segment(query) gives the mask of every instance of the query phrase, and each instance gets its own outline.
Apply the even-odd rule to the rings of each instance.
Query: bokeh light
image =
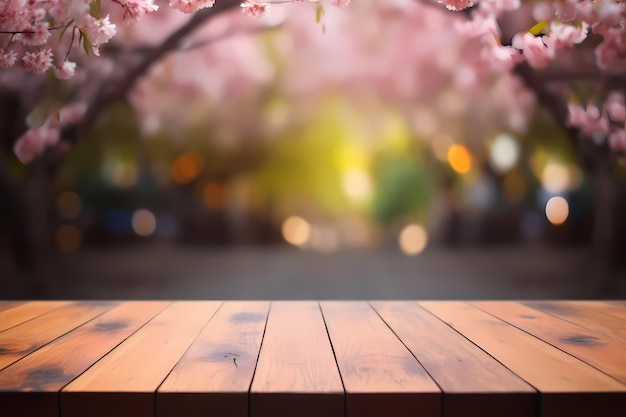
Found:
[[[185,185],[189,183],[199,176],[204,168],[204,159],[198,152],[188,152],[176,158],[171,164],[170,171],[172,178],[176,183]]]
[[[204,187],[202,193],[202,197],[204,202],[207,207],[214,209],[220,209],[225,207],[228,202],[229,195],[227,187],[222,183],[213,181],[207,183]]]
[[[72,219],[76,218],[80,214],[82,207],[82,203],[80,198],[75,192],[67,191],[62,193],[57,197],[56,204],[57,212],[61,218],[66,219]]]
[[[494,171],[501,174],[508,172],[517,164],[520,153],[519,143],[510,134],[500,134],[495,139],[490,148],[489,158],[489,162]]]
[[[311,238],[311,225],[304,219],[297,216],[292,216],[283,221],[282,230],[283,238],[289,243],[296,246],[300,246],[306,243]]]
[[[448,150],[447,155],[448,162],[454,171],[460,174],[464,174],[469,172],[471,168],[472,164],[472,160],[471,156],[469,152],[465,146],[456,144],[451,146]]]
[[[399,246],[403,253],[410,256],[416,255],[422,252],[426,247],[428,240],[428,235],[423,226],[416,224],[410,224],[402,230],[399,236]]]
[[[150,211],[146,209],[139,209],[133,213],[132,220],[132,226],[133,230],[137,235],[145,237],[151,236],[156,230],[157,224],[155,215]]]
[[[361,170],[352,169],[344,172],[342,176],[342,185],[347,196],[352,200],[358,202],[362,202],[367,200],[371,197],[372,189],[371,181],[367,173]]]
[[[569,205],[566,199],[560,196],[556,196],[549,199],[546,204],[545,211],[546,216],[549,222],[555,225],[560,225],[564,223],[567,219],[569,215]]]
[[[64,252],[74,252],[80,247],[82,239],[80,230],[76,226],[70,225],[64,225],[59,227],[56,231],[55,235],[55,239],[58,249]]]
[[[570,189],[572,182],[572,178],[570,170],[566,165],[551,162],[547,164],[543,169],[541,176],[541,182],[543,187],[549,192],[553,194],[558,194]]]
[[[136,185],[139,177],[139,170],[135,161],[122,159],[116,157],[108,157],[102,165],[102,174],[105,180],[117,187],[122,188],[130,188]]]

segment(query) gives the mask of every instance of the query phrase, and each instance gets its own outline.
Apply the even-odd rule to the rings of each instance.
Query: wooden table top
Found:
[[[22,302],[0,301],[0,415],[9,417],[190,416],[249,417],[339,417],[470,416],[492,417],[626,416],[626,301],[544,301],[522,302],[500,301],[469,302],[453,301],[111,301],[56,301]]]

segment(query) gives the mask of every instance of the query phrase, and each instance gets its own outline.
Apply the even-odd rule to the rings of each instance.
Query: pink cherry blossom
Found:
[[[77,102],[62,108],[59,113],[59,118],[61,126],[71,123],[75,123],[79,121],[81,117],[85,114],[87,107],[87,103],[80,101],[82,102]]]
[[[441,0],[438,2],[442,4],[449,10],[455,11],[462,10],[463,10],[474,5],[474,2],[471,0]]]
[[[534,68],[543,68],[547,66],[551,57],[551,51],[544,43],[542,37],[537,37],[527,32],[523,34],[516,34],[513,39],[512,43],[514,47],[523,51],[523,54],[528,64]]]
[[[573,20],[577,17],[579,1],[577,0],[557,0],[552,3],[556,11],[556,15],[562,22],[568,22]]]
[[[487,11],[490,13],[497,15],[504,11],[517,10],[520,6],[520,0],[481,0],[480,5],[480,9]]]
[[[58,143],[60,136],[60,132],[58,127],[52,127],[49,123],[45,123],[42,126],[30,129],[23,134],[14,144],[13,151],[22,163],[29,163],[37,156],[43,152],[47,147],[52,146]]]
[[[205,8],[211,7],[215,4],[215,0],[170,0],[169,4],[172,8],[176,9],[185,13],[193,13],[200,9]]]
[[[350,4],[350,0],[331,0],[331,5],[337,7],[344,7],[349,5]]]
[[[116,25],[110,22],[109,15],[108,15],[103,18],[99,19],[92,18],[89,26],[90,40],[94,47],[98,47],[103,44],[108,42],[116,33]]]
[[[622,153],[626,153],[626,132],[623,128],[615,131],[610,134],[608,138],[609,145],[612,149]]]
[[[596,105],[589,105],[584,109],[578,105],[569,105],[569,116],[568,125],[571,127],[575,127],[580,129],[582,134],[587,137],[592,137],[600,135],[605,135],[609,133],[609,122],[605,113],[604,115]]]
[[[481,57],[487,61],[493,70],[500,72],[511,70],[514,66],[523,60],[522,56],[516,48],[500,45],[494,42],[492,46],[483,48],[481,52]]]
[[[55,68],[55,74],[58,79],[66,80],[74,76],[75,73],[76,63],[68,61],[64,61],[64,62]]]
[[[123,18],[123,22],[127,24],[135,22],[144,15],[158,10],[158,6],[153,4],[153,0],[120,0],[120,5],[121,3],[124,11]]]
[[[24,29],[24,32],[16,35],[16,40],[21,42],[23,45],[32,46],[39,46],[45,44],[48,40],[51,35],[49,31],[49,23],[45,21],[40,21],[36,23],[36,24]]]
[[[555,16],[555,9],[552,3],[539,2],[534,5],[532,13],[533,17],[537,21],[548,21],[552,20]]]
[[[244,14],[251,16],[261,16],[265,14],[269,9],[269,3],[258,3],[253,0],[245,0],[240,6]]]
[[[25,70],[36,74],[41,74],[48,70],[52,65],[52,58],[53,54],[51,49],[43,49],[36,52],[26,52],[22,58]]]
[[[583,22],[578,25],[574,25],[556,22],[551,22],[550,27],[550,33],[549,35],[550,45],[555,48],[562,48],[571,47],[575,44],[578,44],[582,42],[586,39],[589,26],[586,22]]]
[[[626,109],[624,100],[624,96],[622,93],[614,92],[609,95],[603,106],[603,110],[608,116],[612,121],[622,123],[626,122]]]
[[[14,65],[17,59],[17,54],[15,51],[9,50],[11,51],[6,51],[1,48],[0,49],[0,67],[4,68],[8,68]]]
[[[499,36],[500,30],[495,15],[484,10],[480,10],[476,13],[473,13],[471,19],[464,21],[455,21],[455,29],[464,36],[473,37],[477,37],[485,35],[490,35]]]
[[[626,34],[623,29],[613,28],[607,31],[604,35],[604,41],[597,46],[595,52],[597,65],[603,69],[609,69],[626,70]]]

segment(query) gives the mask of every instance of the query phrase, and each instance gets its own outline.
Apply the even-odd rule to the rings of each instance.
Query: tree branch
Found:
[[[556,122],[566,128],[569,115],[569,111],[565,100],[559,95],[549,90],[546,85],[546,80],[538,75],[536,71],[525,62],[523,62],[515,66],[514,73],[520,77],[524,83],[536,96],[539,102],[545,106]],[[577,129],[567,128],[570,135],[576,132]]]
[[[179,48],[181,41],[200,26],[216,16],[239,5],[240,0],[220,0],[211,8],[203,9],[197,12],[182,26],[166,38],[161,45],[148,53],[134,66],[129,69],[123,76],[119,77],[114,76],[100,83],[100,87],[88,105],[85,115],[78,124],[70,126],[63,132],[63,137],[71,143],[74,144],[88,132],[102,112],[111,102],[124,96],[130,90],[140,77],[146,73],[148,69],[168,53]]]

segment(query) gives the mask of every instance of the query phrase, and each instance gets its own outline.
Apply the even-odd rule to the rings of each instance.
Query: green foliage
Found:
[[[375,173],[376,191],[372,206],[372,214],[374,219],[385,226],[400,217],[419,215],[425,211],[431,198],[432,190],[432,185],[430,177],[424,166],[407,154],[403,155],[384,156],[378,161]]]
[[[330,115],[321,115],[316,121],[283,139],[270,151],[263,167],[258,174],[258,182],[260,187],[274,199],[286,200],[303,204],[312,204],[318,207],[322,212],[331,213],[338,213],[345,208],[347,201],[340,184],[341,171],[337,161],[337,156],[340,151],[341,146],[349,142],[349,133]]]
[[[324,22],[323,24],[324,9],[323,5],[322,5],[318,3],[318,4],[316,8],[316,23],[320,24],[321,22],[322,32],[325,33],[326,29]]]
[[[82,43],[84,49],[87,55],[90,55],[91,52],[93,52],[92,44],[89,40],[87,31],[81,28],[78,28],[80,35],[79,39],[79,43]]]
[[[101,0],[92,0],[89,5],[90,7],[90,15],[96,19],[101,19]]]
[[[60,33],[59,36],[59,41],[61,40],[69,27],[73,25],[73,21],[70,20],[63,28]]]
[[[318,4],[316,8],[316,22],[319,23],[320,23],[324,14],[324,9],[322,5],[320,4]]]

